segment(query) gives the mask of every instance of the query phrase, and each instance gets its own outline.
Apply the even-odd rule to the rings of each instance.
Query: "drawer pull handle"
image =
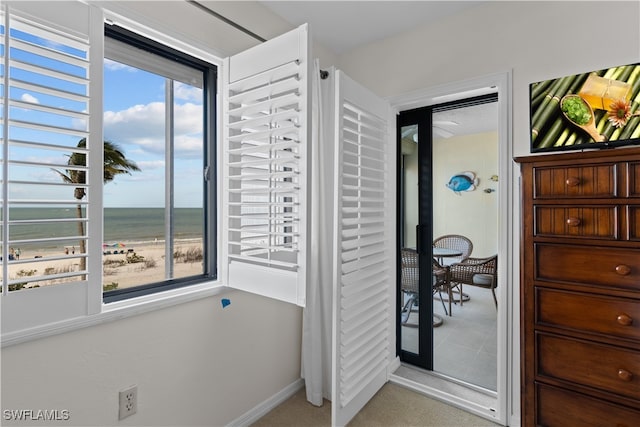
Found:
[[[630,316],[625,313],[624,313],[617,315],[617,319],[616,319],[619,324],[624,326],[628,326],[632,325],[633,321],[633,320]]]
[[[625,369],[620,368],[619,370],[618,368],[618,377],[622,380],[627,382],[632,380],[633,378],[633,374],[629,371]]]
[[[570,187],[575,187],[579,185],[581,181],[580,178],[576,177],[570,177],[566,179],[566,185]]]
[[[567,218],[566,222],[568,226],[575,227],[579,226],[581,224],[581,220],[579,218],[571,217],[569,218]]]
[[[629,266],[622,264],[617,266],[616,266],[615,270],[617,274],[624,276],[628,275],[631,271],[631,269]]]

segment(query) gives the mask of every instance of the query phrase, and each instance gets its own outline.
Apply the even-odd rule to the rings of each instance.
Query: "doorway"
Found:
[[[493,300],[497,261],[498,197],[495,184],[498,179],[497,93],[401,112],[398,118],[401,160],[400,222],[402,230],[400,234],[401,279],[399,288],[401,305],[399,346],[401,361],[432,371],[492,392],[496,392],[497,304]],[[475,285],[479,279],[467,280],[476,272],[490,282],[488,292],[478,292]]]
[[[402,365],[396,372],[394,380],[421,392],[438,397],[490,419],[504,424],[506,419],[510,349],[507,336],[508,329],[507,316],[512,316],[513,311],[507,303],[509,291],[503,283],[508,283],[508,239],[510,225],[504,221],[511,198],[505,182],[511,179],[507,133],[509,118],[506,107],[510,94],[501,78],[497,85],[485,85],[486,79],[480,85],[460,90],[465,84],[432,91],[420,98],[414,95],[395,102],[399,112],[397,125],[398,155],[398,297],[399,311],[397,333],[398,354]],[[434,241],[445,235],[459,235],[467,238],[473,247],[464,257],[500,259],[505,264],[498,264],[495,270],[496,300],[491,289],[478,287],[463,283],[461,302],[459,287],[453,287],[451,296],[446,286],[442,286],[438,266],[446,268],[461,261],[460,254],[434,254]],[[402,281],[406,265],[400,258],[406,249],[417,251],[419,283],[415,292],[407,291]],[[469,133],[467,118],[482,125]]]

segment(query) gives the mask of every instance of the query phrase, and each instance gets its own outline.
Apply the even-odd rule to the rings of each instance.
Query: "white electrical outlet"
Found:
[[[119,392],[119,419],[121,420],[137,412],[137,386],[134,385],[127,389]]]

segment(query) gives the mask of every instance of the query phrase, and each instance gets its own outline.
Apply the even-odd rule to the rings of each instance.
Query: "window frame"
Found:
[[[111,38],[125,44],[199,70],[203,72],[203,125],[203,155],[204,159],[203,170],[204,227],[203,234],[204,256],[204,272],[200,275],[183,278],[169,279],[127,288],[103,292],[103,302],[106,304],[188,286],[217,279],[218,275],[217,256],[217,220],[219,216],[217,199],[218,189],[217,168],[217,123],[218,106],[216,101],[218,96],[218,66],[205,61],[117,25],[107,22],[104,27],[104,40]]]
[[[88,26],[87,34],[91,42],[92,57],[99,58],[91,62],[90,69],[96,86],[92,86],[92,101],[102,109],[103,99],[101,91],[102,81],[104,38],[104,23],[114,23],[128,30],[216,67],[219,73],[214,87],[217,94],[222,93],[222,80],[219,76],[225,72],[224,59],[228,53],[207,44],[202,40],[177,31],[175,27],[140,14],[126,4],[114,3],[105,6],[86,4],[88,19],[79,22],[59,8],[58,3],[48,3],[39,6],[29,2],[14,2],[7,0],[4,5],[20,12],[25,12],[37,23],[42,22],[46,25],[52,21],[44,17],[53,16],[68,21],[71,26],[54,24],[55,28],[67,30],[76,35]],[[217,239],[209,242],[209,256],[212,260],[212,265],[217,265],[215,279],[205,280],[172,289],[165,289],[144,295],[132,295],[128,298],[106,304],[103,300],[102,279],[92,280],[86,284],[88,291],[85,308],[79,312],[76,306],[67,308],[65,318],[46,319],[39,316],[42,307],[36,304],[31,312],[38,313],[37,320],[28,324],[2,330],[1,343],[2,348],[96,325],[227,293],[232,290],[222,284],[219,264],[223,246],[218,234]],[[209,198],[209,209],[221,206],[222,173],[220,165],[214,162],[208,171],[209,176],[215,179]],[[217,110],[206,137],[210,141],[221,141],[220,125],[222,120],[219,110],[221,103],[220,95],[207,101]],[[89,269],[102,272],[101,239],[100,235],[94,242],[100,256],[88,260]],[[100,222],[99,236],[102,232],[101,213],[103,209],[101,195],[99,201],[91,204],[96,225]],[[20,308],[2,311],[3,327],[7,318],[15,322],[15,316],[24,317]],[[102,114],[94,114],[90,119],[90,126],[102,136]],[[211,154],[217,163],[222,157],[222,144],[216,143]],[[222,215],[218,214],[211,225],[216,230],[222,230]],[[100,183],[98,192],[103,185],[101,179],[101,168],[96,168]],[[55,293],[65,297],[63,291],[50,287]],[[42,296],[41,301],[47,300]]]
[[[98,89],[102,84],[102,72],[91,59],[101,56],[102,45],[95,32],[96,24],[102,21],[102,12],[95,7],[78,2],[60,4],[19,2],[7,2],[2,5],[4,32],[4,54],[7,60],[5,64],[3,102],[5,128],[3,130],[4,150],[10,144],[7,129],[11,121],[7,112],[11,97],[10,69],[12,64],[10,31],[21,26],[13,24],[14,20],[25,25],[27,36],[42,32],[46,38],[52,37],[63,44],[68,40],[75,40],[81,43],[89,61],[87,65],[87,93],[88,125],[86,137],[89,146],[96,135],[102,134],[102,123],[101,114],[92,113],[100,110],[101,97]],[[101,236],[95,231],[101,228],[101,219],[94,206],[88,205],[86,219],[91,219],[95,225],[84,233],[88,246],[86,273],[82,280],[34,289],[8,292],[8,282],[4,281],[2,301],[2,342],[11,337],[23,335],[25,331],[48,328],[74,318],[91,316],[101,312],[101,283],[91,279],[92,272],[97,271],[96,260],[88,257],[92,244],[99,249]],[[87,168],[87,189],[99,202],[102,187],[90,184],[102,179],[100,170]],[[90,149],[86,154],[88,164],[99,161],[101,150]],[[7,191],[9,183],[6,178],[3,182],[3,203],[10,203]],[[42,159],[36,158],[40,163],[47,164]],[[73,21],[73,17],[86,18]],[[4,157],[5,166],[10,159]],[[43,85],[43,90],[48,91],[47,85]]]
[[[9,346],[133,316],[234,291],[225,276],[228,271],[224,263],[226,254],[225,245],[227,241],[222,213],[218,211],[210,226],[221,232],[215,240],[209,241],[208,251],[216,276],[196,283],[190,282],[181,287],[134,295],[122,300],[105,303],[103,299],[102,280],[102,213],[103,209],[102,190],[102,149],[94,150],[88,160],[90,165],[100,165],[91,169],[90,180],[95,198],[89,206],[93,226],[89,234],[89,247],[88,268],[95,276],[85,282],[86,296],[65,307],[63,315],[55,319],[46,318],[39,315],[48,293],[64,300],[66,287],[43,287],[44,292],[34,292],[36,304],[23,304],[29,311],[21,314],[15,307],[8,313],[2,310],[3,326],[5,317],[11,318],[13,326],[2,331],[2,347]],[[52,22],[48,17],[54,17],[53,25],[59,30],[79,33],[88,37],[91,51],[90,72],[92,81],[91,92],[92,111],[99,112],[90,116],[90,137],[102,141],[103,101],[104,23],[113,24],[217,67],[218,77],[215,82],[215,96],[210,96],[207,102],[216,111],[206,136],[208,141],[217,141],[209,153],[213,161],[206,172],[216,181],[211,185],[207,208],[225,208],[224,191],[223,97],[224,93],[223,83],[229,72],[228,63],[229,53],[211,46],[204,39],[196,38],[180,32],[168,22],[161,22],[140,13],[125,4],[113,2],[108,5],[98,5],[77,0],[63,4],[85,7],[80,16],[76,13],[66,13],[61,4],[20,2],[16,4],[33,19],[46,25]],[[306,268],[302,270],[298,284],[303,284],[306,277]],[[24,324],[19,321],[23,318],[29,318],[31,322]],[[300,294],[298,300],[304,302],[304,294]],[[23,297],[30,292],[19,292]],[[74,30],[74,25],[80,27],[79,31]],[[89,19],[80,19],[86,14]],[[8,0],[4,4],[15,3]],[[305,44],[308,49],[308,38]],[[306,250],[305,259],[309,256]]]

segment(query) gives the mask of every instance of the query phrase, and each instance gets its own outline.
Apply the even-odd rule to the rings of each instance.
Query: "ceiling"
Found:
[[[313,38],[322,45],[338,55],[368,44],[405,32],[416,27],[429,24],[485,2],[482,1],[434,1],[430,0],[414,1],[277,1],[265,0],[259,2],[292,25],[297,26],[305,23],[309,24]],[[434,136],[446,139],[451,137],[497,130],[497,102],[472,107],[460,108],[438,113],[437,121],[434,125]],[[459,99],[466,95],[454,96],[450,99]]]
[[[496,131],[498,126],[498,102],[491,102],[483,104],[451,109],[444,111],[434,112],[432,118],[432,130],[434,140],[447,140],[453,137]],[[418,143],[417,133],[418,129],[416,124],[402,128],[402,133],[403,145],[404,141]]]
[[[420,25],[425,25],[479,4],[478,1],[316,1],[272,1],[268,0],[259,2],[291,24],[297,26],[309,22],[313,36],[318,42],[338,55],[358,47],[404,32]]]

